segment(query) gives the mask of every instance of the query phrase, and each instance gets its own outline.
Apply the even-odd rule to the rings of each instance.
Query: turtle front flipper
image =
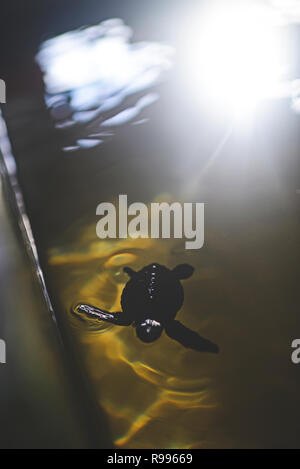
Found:
[[[166,334],[171,338],[177,341],[186,348],[190,348],[200,352],[215,353],[219,353],[219,347],[215,344],[207,339],[203,338],[197,333],[193,331],[186,327],[177,320],[172,320],[165,328]]]
[[[90,305],[84,304],[78,304],[74,309],[73,307],[73,312],[78,313],[83,313],[90,317],[104,321],[109,322],[113,324],[123,326],[127,326],[131,325],[132,321],[128,319],[124,313],[120,312],[111,313],[100,309]]]

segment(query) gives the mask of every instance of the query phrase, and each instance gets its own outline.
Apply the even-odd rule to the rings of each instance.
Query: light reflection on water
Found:
[[[104,142],[115,133],[117,127],[130,122],[134,124],[145,122],[140,117],[144,109],[159,99],[159,94],[148,90],[161,81],[166,71],[171,68],[174,51],[170,46],[152,42],[129,43],[133,31],[119,19],[111,19],[94,26],[66,33],[43,43],[36,58],[43,72],[46,89],[46,102],[56,123],[56,127],[66,132],[65,138],[67,142],[64,147],[64,151],[72,151],[82,148],[92,148]]]
[[[81,230],[79,237],[75,236],[72,245],[66,248],[52,249],[49,253],[49,263],[60,286],[60,300],[67,314],[67,323],[79,343],[88,376],[98,397],[99,403],[106,411],[109,416],[113,439],[117,447],[174,447],[187,448],[204,445],[201,439],[201,427],[204,423],[203,414],[195,429],[192,423],[199,413],[213,411],[217,405],[213,390],[213,384],[200,364],[204,361],[212,362],[212,358],[205,354],[201,357],[197,356],[198,366],[194,362],[196,352],[187,350],[164,335],[156,343],[144,344],[137,339],[133,327],[117,327],[78,315],[72,312],[72,306],[80,302],[85,302],[112,311],[120,311],[120,299],[123,288],[128,279],[122,268],[128,265],[137,270],[157,259],[163,264],[175,266],[185,256],[183,240],[168,240],[168,250],[165,243],[159,240],[146,239],[108,240],[100,241],[95,238],[95,224]],[[185,310],[184,306],[179,316],[198,330],[210,329],[210,321]],[[178,418],[181,423],[179,428],[171,428]],[[193,292],[186,287],[186,297]],[[183,285],[188,288],[188,280]]]
[[[113,439],[119,447],[149,447],[153,448],[274,446],[282,444],[282,433],[276,420],[278,415],[287,422],[294,421],[294,376],[289,367],[288,348],[291,326],[299,321],[292,295],[296,268],[295,254],[298,244],[299,227],[295,219],[296,203],[285,196],[284,179],[275,161],[282,156],[284,143],[278,138],[275,149],[270,143],[276,133],[274,126],[252,144],[244,143],[238,150],[230,140],[227,151],[209,166],[211,180],[204,174],[199,184],[200,169],[199,160],[207,151],[197,152],[192,166],[193,143],[198,148],[198,136],[204,141],[206,127],[197,122],[189,133],[190,119],[185,122],[179,112],[183,145],[169,144],[176,133],[171,123],[165,146],[158,118],[156,138],[135,140],[133,130],[112,149],[103,146],[91,161],[85,152],[78,152],[78,159],[59,158],[63,174],[71,175],[67,183],[62,181],[52,206],[58,232],[54,241],[47,232],[45,246],[57,246],[47,252],[50,269],[46,268],[50,285],[58,299],[58,314],[64,317],[99,403],[108,412]],[[159,96],[151,88],[169,67],[169,49],[144,43],[138,47],[128,45],[129,31],[119,19],[65,35],[66,49],[62,51],[55,43],[45,44],[45,64],[39,61],[46,74],[47,94],[46,100],[56,124],[63,132],[66,150],[74,150],[100,144],[114,135],[118,126],[125,123],[144,123],[146,118],[141,111]],[[187,325],[220,345],[222,352],[219,357],[188,351],[164,335],[152,345],[138,342],[132,327],[116,327],[73,315],[71,306],[83,301],[113,311],[120,310],[120,295],[128,278],[122,270],[125,265],[138,269],[156,260],[170,268],[187,261],[196,268],[195,277],[184,282],[185,302],[179,317]],[[191,256],[180,241],[134,240],[98,241],[95,232],[95,220],[83,220],[72,230],[70,239],[63,241],[65,221],[58,221],[57,205],[61,213],[81,204],[74,218],[94,208],[102,200],[109,201],[119,193],[119,185],[135,200],[146,201],[161,190],[170,190],[178,202],[188,192],[189,201],[208,201],[206,237],[209,246]],[[99,68],[94,66],[91,76],[77,67],[80,63],[72,47],[75,70],[57,82],[57,58],[60,70],[66,70],[64,55],[73,39],[89,49],[92,43],[96,48],[107,41],[128,58],[144,52],[150,63],[143,63],[136,76],[114,75],[116,63],[112,63],[111,76],[99,78]],[[109,171],[101,166],[103,157],[110,152],[121,156],[117,165]],[[135,158],[131,163],[120,163],[127,145]],[[81,59],[90,65],[95,55],[88,55]],[[174,100],[168,110],[168,119],[172,121]],[[55,75],[47,75],[48,65],[54,65]],[[285,443],[293,441],[291,429]],[[293,96],[297,105],[298,87]]]

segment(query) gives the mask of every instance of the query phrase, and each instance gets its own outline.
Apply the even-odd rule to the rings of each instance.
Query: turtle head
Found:
[[[136,329],[136,334],[139,339],[144,342],[148,343],[152,342],[156,340],[160,337],[163,330],[163,329],[162,325],[158,322],[150,319],[146,319],[142,322],[137,324]]]

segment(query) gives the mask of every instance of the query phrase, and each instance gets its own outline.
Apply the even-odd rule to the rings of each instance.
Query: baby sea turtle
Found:
[[[218,353],[219,349],[217,345],[208,340],[203,338],[197,333],[189,329],[175,319],[177,313],[183,304],[184,292],[180,280],[189,278],[194,273],[194,268],[187,264],[181,264],[171,270],[157,263],[152,263],[137,272],[128,267],[123,268],[130,278],[123,290],[121,300],[122,312],[111,313],[90,305],[82,304],[77,305],[75,311],[100,320],[109,322],[116,325],[125,326],[133,325],[136,329],[136,335],[141,341],[149,343],[158,339],[164,329],[168,336],[186,347],[202,352]]]

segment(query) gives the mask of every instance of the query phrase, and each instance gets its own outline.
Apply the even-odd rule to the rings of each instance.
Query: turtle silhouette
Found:
[[[201,337],[198,333],[191,330],[175,319],[177,313],[183,305],[184,297],[184,291],[180,281],[188,278],[193,274],[194,268],[187,264],[180,264],[172,270],[157,263],[152,263],[137,272],[128,267],[123,268],[130,278],[123,289],[121,300],[122,312],[111,313],[87,304],[80,304],[76,306],[75,311],[97,319],[121,326],[128,326],[133,325],[136,329],[136,335],[142,341],[148,343],[157,340],[164,330],[169,337],[177,341],[185,347],[202,352],[218,353],[219,349],[217,345],[210,341]]]

